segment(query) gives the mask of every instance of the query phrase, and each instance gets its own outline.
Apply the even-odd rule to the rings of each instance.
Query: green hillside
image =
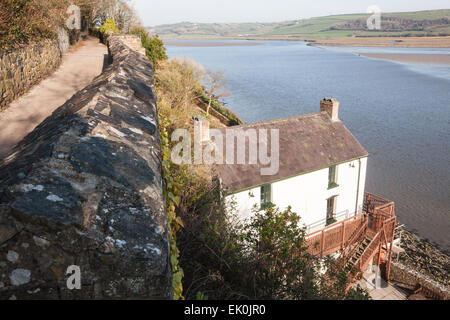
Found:
[[[450,35],[450,9],[439,10],[382,14],[382,29],[375,31],[368,30],[366,22],[370,14],[358,14],[338,15],[306,19],[273,23],[240,23],[218,24],[201,24],[186,22],[176,24],[156,26],[148,29],[153,33],[158,33],[163,39],[190,38],[296,38],[300,39],[345,37],[354,36],[358,37],[399,36],[443,36]]]

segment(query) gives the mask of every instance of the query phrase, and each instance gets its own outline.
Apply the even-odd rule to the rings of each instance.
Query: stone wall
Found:
[[[58,29],[58,44],[61,56],[65,51],[66,51],[69,49],[70,45],[70,40],[68,32],[63,28],[62,27]]]
[[[163,189],[158,121],[152,64],[145,56],[132,50],[127,44],[127,37],[114,35],[107,38],[112,64],[86,88],[76,94],[41,124],[20,143],[12,154],[0,163],[0,299],[112,299],[121,298],[162,299],[171,298],[171,270],[169,258],[168,228]],[[71,265],[79,266],[81,271],[81,289],[68,289],[66,271]]]
[[[436,298],[443,299],[447,300],[450,299],[450,292],[449,288],[442,284],[432,279],[424,274],[420,273],[413,269],[401,263],[395,262],[391,263],[390,277],[390,281],[404,288],[414,291],[419,284],[423,288],[425,292],[429,293]]]
[[[59,67],[61,60],[61,53],[57,40],[43,40],[37,43],[33,43],[26,46],[5,51],[0,51],[0,111],[4,110],[15,99],[22,95],[41,80],[45,78]]]

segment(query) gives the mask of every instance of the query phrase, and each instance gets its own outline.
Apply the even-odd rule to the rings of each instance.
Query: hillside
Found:
[[[225,24],[217,23],[208,24],[185,22],[148,28],[150,32],[159,34],[162,39],[236,38],[277,39],[325,39],[347,37],[390,37],[395,36],[403,37],[444,36],[450,36],[450,9],[441,10],[395,13],[382,13],[382,30],[369,31],[366,24],[369,14],[360,14],[338,15],[274,23],[229,23]]]

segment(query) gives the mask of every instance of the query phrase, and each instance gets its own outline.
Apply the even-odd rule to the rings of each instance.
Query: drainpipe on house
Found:
[[[359,166],[358,169],[358,176],[357,189],[356,196],[355,211],[355,215],[359,214],[358,213],[358,206],[359,194],[360,186],[361,168],[361,159],[358,159]]]

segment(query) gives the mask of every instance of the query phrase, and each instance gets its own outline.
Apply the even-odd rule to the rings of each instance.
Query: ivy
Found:
[[[172,269],[172,276],[173,296],[175,300],[184,299],[183,292],[182,280],[184,276],[184,272],[179,263],[179,256],[180,252],[177,245],[177,232],[184,227],[183,222],[176,214],[176,207],[180,205],[180,190],[179,185],[173,173],[173,167],[174,165],[171,160],[168,129],[170,125],[170,121],[159,113],[162,160],[163,177],[165,184],[164,190],[166,201],[169,228],[170,258]]]

